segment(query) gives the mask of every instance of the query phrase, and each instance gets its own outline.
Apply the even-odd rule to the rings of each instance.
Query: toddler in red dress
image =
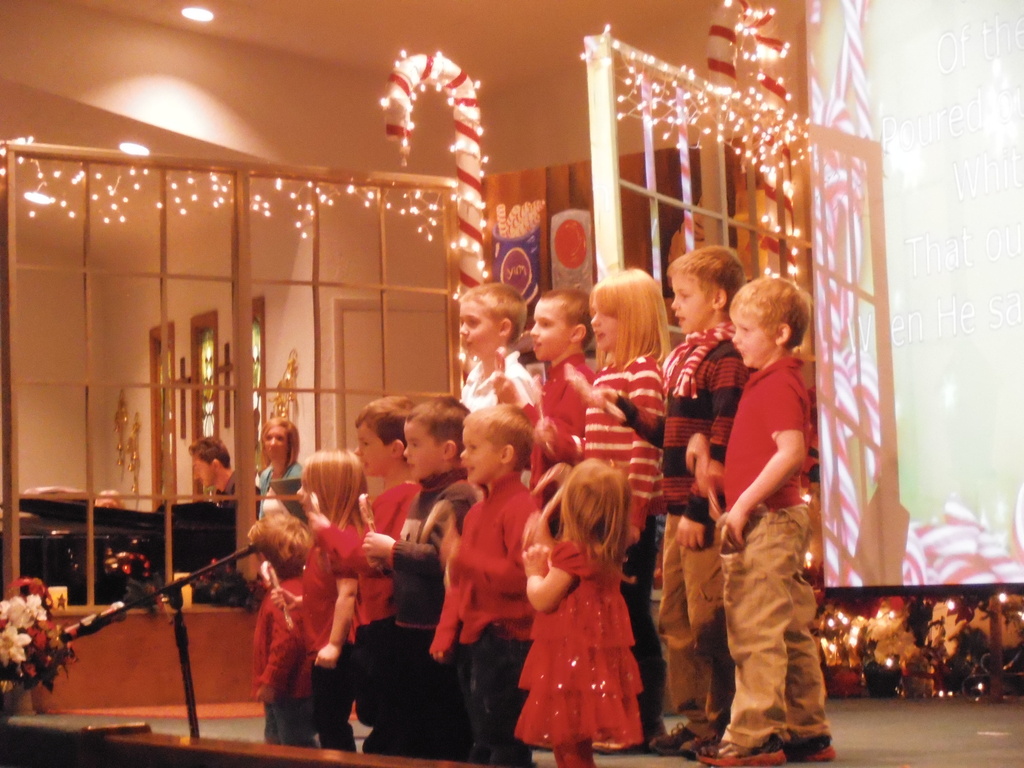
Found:
[[[625,473],[602,461],[589,459],[576,466],[533,530],[537,541],[524,552],[528,599],[537,611],[532,630],[533,642],[519,684],[530,692],[516,728],[516,736],[525,742],[552,748],[558,768],[593,768],[593,742],[633,745],[643,741],[637,695],[642,688],[637,662],[630,650],[633,640],[627,607],[619,588],[628,541],[630,490]],[[546,518],[557,506],[561,518],[558,539],[551,541]]]

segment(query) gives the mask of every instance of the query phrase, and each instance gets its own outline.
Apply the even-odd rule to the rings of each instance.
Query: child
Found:
[[[395,669],[395,614],[393,572],[375,560],[359,575],[356,637],[353,655],[353,666],[358,676],[356,709],[360,722],[373,727],[377,712],[392,708],[401,682],[393,677]],[[355,420],[357,443],[355,454],[361,459],[366,476],[383,478],[383,490],[372,502],[372,530],[393,537],[399,537],[411,501],[419,491],[405,457],[404,423],[414,405],[407,397],[391,396],[373,401],[362,409]],[[365,753],[380,753],[380,735],[375,730],[366,737],[362,746]]]
[[[723,528],[722,551],[729,647],[736,664],[736,688],[730,723],[720,743],[702,748],[697,757],[703,763],[722,766],[781,764],[785,762],[822,762],[836,758],[824,709],[824,687],[816,642],[809,629],[817,608],[812,589],[803,576],[803,564],[809,538],[808,511],[800,496],[799,472],[805,458],[809,421],[809,399],[794,350],[802,341],[810,321],[810,297],[785,279],[760,278],[743,287],[733,300],[731,314],[736,330],[733,342],[752,372],[740,401],[726,455],[724,485],[728,511],[718,522]]]
[[[667,505],[659,628],[667,649],[669,698],[674,711],[687,717],[673,732],[653,739],[649,748],[663,755],[681,755],[693,760],[701,744],[718,742],[727,724],[734,690],[734,666],[727,647],[721,562],[707,496],[721,488],[722,466],[733,420],[748,372],[731,341],[734,330],[727,313],[733,296],[745,282],[743,267],[732,249],[710,245],[673,260],[667,271],[674,293],[672,307],[685,338],[665,362],[666,417],[652,418],[621,396],[616,403],[626,416],[626,423],[653,444],[663,448],[664,497]],[[687,449],[695,435],[700,435],[710,447],[706,455],[702,452],[694,474],[687,465]]]
[[[262,601],[256,621],[253,652],[253,680],[255,697],[265,705],[265,739],[266,743],[316,748],[318,744],[313,723],[311,676],[313,657],[305,651],[303,614],[301,610],[289,610],[287,620],[283,611],[272,602],[272,595],[269,591]],[[268,561],[276,573],[282,587],[298,597],[302,595],[301,573],[313,540],[305,523],[292,515],[280,514],[266,517],[257,522],[249,532],[249,539],[263,559]]]
[[[349,723],[355,696],[351,656],[359,571],[366,566],[360,550],[363,528],[358,505],[359,496],[367,489],[359,458],[349,451],[318,451],[311,456],[302,471],[302,484],[299,495],[315,537],[303,572],[301,605],[305,613],[307,652],[316,655],[311,677],[314,722],[322,748],[355,752],[353,729]],[[285,603],[291,607],[297,604],[296,596],[286,590],[280,590]]]
[[[545,514],[560,506],[560,529],[557,543],[532,545],[524,554],[529,602],[538,610],[532,633],[533,641],[520,682],[530,692],[515,732],[524,741],[553,748],[557,768],[594,768],[593,742],[612,742],[626,745],[640,743],[642,735],[637,699],[640,686],[638,665],[628,650],[633,640],[628,621],[628,611],[619,588],[628,540],[630,488],[623,472],[593,458],[575,467]]]
[[[628,578],[621,587],[628,608],[635,642],[633,649],[644,685],[639,702],[645,745],[665,732],[662,717],[665,677],[665,668],[660,639],[651,615],[650,603],[657,552],[657,515],[663,514],[661,451],[601,407],[587,409],[585,436],[585,457],[609,461],[626,470],[631,491],[630,540],[635,542],[628,552],[624,570]],[[669,350],[665,305],[658,282],[639,269],[630,269],[608,277],[597,284],[591,294],[592,321],[600,369],[593,385],[614,390],[654,417],[663,417],[665,408],[660,364]]]
[[[530,487],[535,488],[550,468],[559,463],[574,465],[582,459],[586,406],[576,387],[567,378],[566,369],[571,367],[592,384],[595,375],[585,362],[584,351],[593,336],[589,319],[589,300],[587,294],[575,289],[547,291],[539,300],[534,311],[534,324],[530,332],[534,345],[534,352],[538,360],[549,363],[539,407],[520,400],[514,387],[499,386],[498,400],[521,406],[534,427],[534,443],[530,464]]]
[[[532,426],[518,406],[500,405],[478,410],[465,418],[463,462],[469,481],[487,489],[485,498],[468,512],[460,542],[448,562],[451,583],[430,652],[437,661],[449,661],[454,655],[473,733],[473,745],[468,762],[526,768],[532,765],[531,750],[514,736],[524,697],[517,685],[528,650],[533,611],[525,596],[526,579],[522,561],[523,534],[528,519],[538,511],[536,503],[520,479],[520,473],[526,468],[532,447]]]
[[[474,488],[465,481],[467,475],[460,462],[463,423],[468,410],[452,396],[441,396],[420,404],[411,411],[405,423],[406,456],[412,476],[422,487],[411,503],[398,539],[381,532],[367,532],[363,542],[365,556],[381,560],[394,570],[395,626],[394,678],[400,681],[395,704],[387,711],[378,711],[374,730],[379,739],[374,747],[384,754],[431,759],[466,760],[471,744],[470,726],[453,666],[437,664],[430,656],[430,647],[445,597],[444,574],[440,556],[441,541],[449,527],[461,528],[464,516],[479,497]]]
[[[494,374],[501,373],[517,389],[523,402],[534,403],[536,399],[531,376],[518,360],[518,352],[506,354],[506,350],[519,339],[526,323],[527,305],[517,290],[503,283],[486,283],[469,289],[459,299],[460,337],[465,354],[479,361],[470,372],[462,389],[461,401],[471,411],[498,404],[494,386]]]

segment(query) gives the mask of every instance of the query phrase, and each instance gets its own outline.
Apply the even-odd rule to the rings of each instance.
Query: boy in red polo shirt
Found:
[[[537,510],[537,504],[519,477],[529,461],[532,444],[533,427],[519,407],[500,404],[471,413],[465,420],[462,458],[469,481],[486,489],[485,499],[473,506],[466,515],[461,540],[447,548],[450,584],[430,654],[438,661],[448,661],[454,655],[473,733],[473,745],[468,762],[526,768],[532,765],[531,749],[513,735],[526,696],[518,684],[527,653],[534,611],[526,596],[526,578],[522,557],[523,534],[527,521]]]
[[[359,574],[356,613],[357,624],[353,663],[357,674],[356,709],[359,720],[366,725],[374,727],[378,713],[395,707],[395,697],[400,686],[394,674],[396,667],[395,609],[393,571],[378,560],[369,557],[368,570]],[[366,476],[381,478],[384,490],[371,501],[372,529],[397,540],[400,536],[410,504],[420,489],[405,458],[405,422],[413,407],[412,400],[402,396],[389,396],[372,401],[362,409],[355,420],[357,443],[355,454],[360,458]],[[375,729],[364,739],[363,750],[366,754],[386,751],[379,732]]]
[[[721,741],[698,751],[700,762],[716,766],[779,765],[788,762],[823,762],[836,758],[824,709],[825,691],[816,642],[809,628],[817,610],[812,588],[803,577],[804,557],[810,537],[808,510],[800,495],[799,474],[806,456],[810,407],[799,360],[793,356],[810,324],[810,298],[790,281],[779,278],[760,278],[741,288],[732,301],[731,316],[736,328],[733,343],[752,372],[742,395],[727,448],[724,477],[727,513],[721,517],[726,617],[730,650],[736,665],[736,690],[729,724]]]

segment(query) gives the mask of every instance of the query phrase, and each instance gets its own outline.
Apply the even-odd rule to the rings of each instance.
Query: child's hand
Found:
[[[371,563],[375,561],[380,562],[386,562],[390,560],[391,554],[396,540],[387,535],[372,531],[368,531],[365,536],[363,541],[362,548],[364,554]]]
[[[320,649],[316,657],[315,666],[330,669],[336,668],[337,662],[340,656],[340,647],[329,643]]]
[[[524,399],[515,385],[503,372],[496,371],[490,378],[495,392],[498,404],[508,404],[522,407],[526,404]]]
[[[331,523],[329,519],[319,511],[307,511],[307,521],[314,534],[331,527]]]
[[[435,662],[443,664],[449,664],[453,662],[454,658],[454,649],[451,648],[443,651],[434,651],[430,653]]]
[[[535,443],[541,446],[545,454],[549,457],[553,457],[553,452],[555,441],[557,437],[557,429],[555,424],[550,418],[541,418],[537,423],[534,429],[534,437]]]
[[[271,602],[277,607],[283,609],[291,609],[301,606],[302,599],[286,589],[280,588],[273,589],[270,593]]]
[[[451,524],[447,525],[439,545],[439,557],[442,564],[447,565],[456,559],[461,545],[461,536],[458,532],[453,520]]]
[[[548,559],[551,552],[551,548],[543,544],[532,544],[523,554],[524,569],[527,577],[534,576],[545,576],[548,570]]]
[[[708,462],[710,462],[710,441],[704,433],[694,433],[688,443],[685,456],[686,467],[695,478],[700,492],[706,495],[706,482],[708,470]]]
[[[572,366],[565,366],[566,377],[571,385],[576,389],[585,405],[594,408],[604,411],[620,422],[625,422],[626,418],[624,413],[615,405],[619,395],[615,390],[605,387],[595,387],[577,370]]]
[[[265,684],[263,684],[258,688],[256,696],[257,701],[264,703],[273,703],[277,699],[275,690],[271,687]]]
[[[685,517],[681,517],[676,531],[676,541],[679,546],[694,551],[703,550],[707,545],[707,527],[703,524],[689,519]]]
[[[730,554],[742,550],[745,545],[744,532],[751,515],[751,510],[742,510],[735,506],[723,516],[718,523],[723,526],[722,537],[722,554]]]

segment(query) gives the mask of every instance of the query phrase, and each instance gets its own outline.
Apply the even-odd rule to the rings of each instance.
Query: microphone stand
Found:
[[[156,602],[160,596],[165,596],[169,605],[174,611],[174,631],[183,681],[190,737],[199,738],[199,728],[194,686],[192,678],[187,630],[184,622],[182,588],[220,567],[230,564],[255,552],[255,547],[251,545],[171,582],[150,594],[126,604],[121,602],[115,603],[101,613],[89,615],[76,624],[62,629],[60,638],[66,642],[85,636],[93,634],[113,622],[123,620],[129,610],[147,606]]]

